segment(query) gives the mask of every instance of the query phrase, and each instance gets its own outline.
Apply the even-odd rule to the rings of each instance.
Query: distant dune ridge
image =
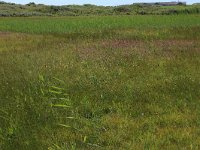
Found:
[[[24,5],[20,4],[10,3],[0,1],[0,16],[6,17],[19,16],[25,17],[28,16],[87,16],[108,15],[161,15],[182,14],[199,14],[200,12],[200,7],[199,3],[196,3],[192,5],[187,5],[186,2],[165,2],[145,3],[134,3],[130,5],[112,6],[98,6],[89,4],[79,5],[70,5],[56,6],[50,5],[52,6],[41,4],[36,4],[33,2]]]

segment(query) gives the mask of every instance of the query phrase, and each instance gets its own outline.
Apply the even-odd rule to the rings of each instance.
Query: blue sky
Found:
[[[43,4],[56,5],[60,5],[77,4],[88,4],[105,5],[116,5],[127,4],[131,4],[137,2],[159,2],[157,1],[161,2],[170,1],[176,1],[174,0],[3,0],[1,1],[16,3],[22,4],[26,4],[30,2],[34,2],[38,4]],[[182,0],[185,1],[189,4],[199,2],[200,0]]]

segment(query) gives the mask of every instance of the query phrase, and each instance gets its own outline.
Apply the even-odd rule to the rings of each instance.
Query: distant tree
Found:
[[[89,4],[85,4],[82,6],[89,7],[95,7],[97,5]]]
[[[0,4],[4,4],[15,5],[15,3],[10,3],[2,1],[0,1]]]
[[[33,2],[31,2],[25,5],[29,6],[35,6],[37,5]]]
[[[183,6],[187,4],[183,2],[178,2],[178,5],[183,5]]]
[[[0,4],[8,4],[6,2],[2,1],[0,1]]]

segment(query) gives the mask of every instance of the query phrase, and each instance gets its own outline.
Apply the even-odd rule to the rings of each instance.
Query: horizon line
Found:
[[[196,3],[189,3],[185,1],[178,1],[180,0],[174,1],[168,1],[162,2],[158,1],[154,2],[137,2],[128,4],[112,5],[99,5],[90,3],[80,4],[72,3],[74,4],[60,4],[62,5],[57,4],[59,5],[53,4],[37,3],[33,1],[31,1],[27,3],[18,3],[10,2],[2,1],[0,0],[0,2],[10,3],[10,4],[25,5],[31,3],[35,3],[36,5],[40,5],[55,6],[61,6],[74,5],[81,6],[88,5],[103,6],[107,7],[111,6],[109,7],[118,6],[128,5],[139,4],[143,4],[156,3],[160,3],[173,2],[182,3],[186,3],[186,5],[191,5]]]

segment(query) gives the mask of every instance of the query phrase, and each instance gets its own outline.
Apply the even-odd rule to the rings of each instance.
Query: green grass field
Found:
[[[92,150],[100,149],[105,150],[158,149],[192,149],[196,150],[200,148],[200,18],[198,14],[173,16],[138,16],[82,17],[41,17],[19,18],[0,18],[0,146],[1,150],[75,150],[83,149]]]

